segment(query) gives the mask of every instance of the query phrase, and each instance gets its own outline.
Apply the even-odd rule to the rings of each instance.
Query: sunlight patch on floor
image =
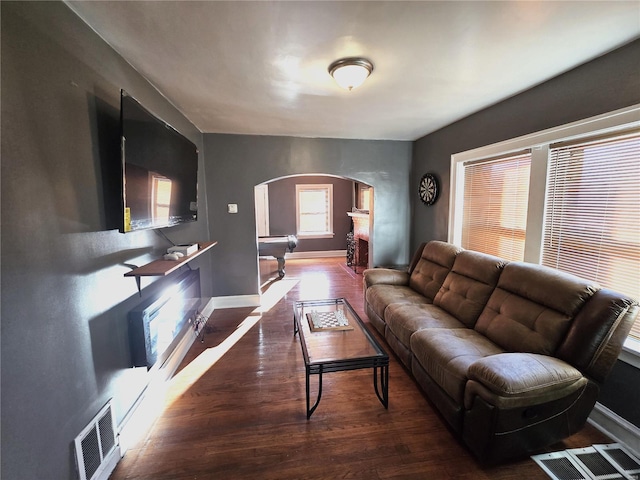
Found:
[[[296,279],[282,279],[272,284],[261,296],[261,305],[256,309],[264,313],[268,312],[272,308],[291,290],[300,282]]]
[[[302,275],[300,279],[299,292],[299,300],[323,299],[330,297],[330,280],[328,274],[321,272],[315,272]]]
[[[168,407],[176,399],[185,393],[203,375],[214,365],[261,319],[263,314],[267,312],[272,308],[297,284],[298,280],[287,280],[283,279],[271,285],[267,291],[262,294],[260,306],[255,309],[239,323],[234,332],[216,346],[207,349],[174,376],[165,400],[165,406]]]

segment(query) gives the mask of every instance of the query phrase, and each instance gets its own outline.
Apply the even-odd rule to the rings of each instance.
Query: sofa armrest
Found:
[[[565,397],[579,389],[584,388],[588,382],[581,372],[569,364],[556,358],[544,355],[525,353],[503,353],[486,357],[473,363],[468,370],[469,381],[465,389],[464,405],[466,409],[470,409],[473,404],[474,396],[480,396],[488,403],[501,408],[516,408],[549,402]]]
[[[385,268],[374,268],[372,269],[368,269],[363,272],[363,276],[365,289],[373,285],[380,284],[406,286],[409,284],[409,276],[408,272],[404,271]]]

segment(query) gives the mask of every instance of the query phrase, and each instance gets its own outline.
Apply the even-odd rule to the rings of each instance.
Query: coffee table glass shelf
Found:
[[[373,384],[376,395],[385,408],[388,408],[388,376],[389,356],[367,329],[360,318],[345,298],[336,299],[299,301],[294,304],[294,335],[299,334],[306,372],[306,396],[307,420],[311,417],[320,402],[322,393],[322,377],[323,373],[369,368],[373,368]],[[310,375],[318,375],[319,380],[317,397],[313,406],[310,405]]]

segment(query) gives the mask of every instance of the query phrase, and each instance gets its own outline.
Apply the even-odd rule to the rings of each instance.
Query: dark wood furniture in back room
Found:
[[[358,273],[358,267],[361,271],[369,267],[369,253],[370,231],[370,217],[369,213],[357,212],[347,212],[347,215],[353,220],[353,239],[354,257],[352,266],[355,272]]]

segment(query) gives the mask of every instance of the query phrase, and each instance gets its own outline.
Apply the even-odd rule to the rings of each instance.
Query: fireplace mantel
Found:
[[[368,213],[360,212],[347,212],[347,215],[352,218],[354,227],[353,229],[354,241],[354,262],[353,266],[355,271],[358,272],[358,267],[369,268],[369,253],[370,231],[370,216]]]

